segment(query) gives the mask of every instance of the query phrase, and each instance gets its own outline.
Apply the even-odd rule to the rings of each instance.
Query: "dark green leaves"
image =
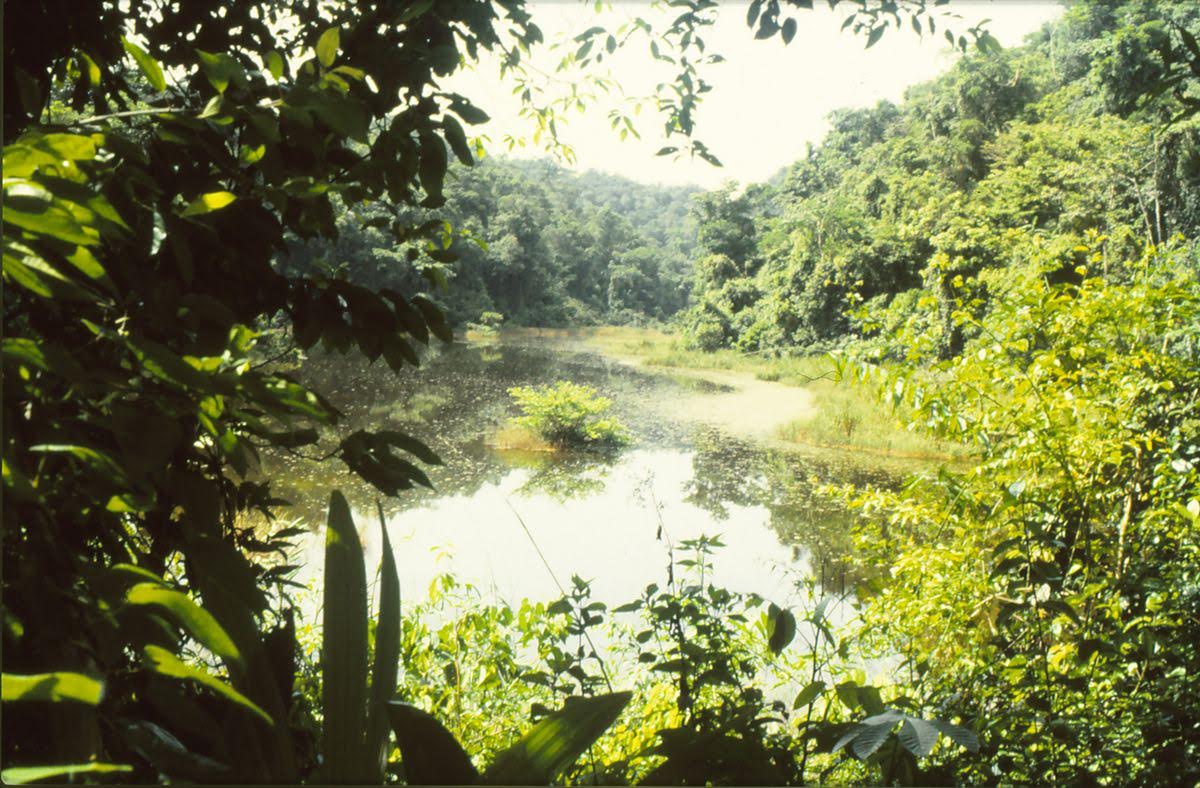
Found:
[[[516,743],[498,755],[483,777],[484,782],[497,785],[549,785],[610,727],[631,699],[631,693],[622,692],[591,697],[575,697],[568,699],[564,707],[544,718]]]
[[[796,621],[794,615],[788,610],[779,608],[771,603],[768,614],[768,645],[772,653],[779,654],[794,638],[796,634]]]
[[[797,695],[793,702],[792,706],[793,710],[802,708],[813,703],[821,696],[827,686],[824,681],[819,680],[806,685]]]
[[[927,720],[892,709],[888,709],[865,719],[851,727],[833,746],[832,751],[836,752],[848,746],[860,760],[866,760],[882,746],[898,723],[902,723],[898,738],[899,744],[916,757],[921,758],[928,755],[936,743],[939,733],[944,733],[956,743],[973,752],[979,749],[979,739],[970,731],[960,726],[940,720]]]
[[[467,166],[474,166],[474,158],[471,151],[464,131],[459,123],[451,116],[447,115],[442,120],[442,124],[448,144],[460,162]]]
[[[788,18],[783,24],[781,30],[781,37],[785,45],[789,44],[794,37],[797,30],[797,21],[793,18]]]
[[[420,184],[427,194],[422,204],[428,207],[438,207],[444,203],[443,188],[448,162],[445,145],[441,138],[431,132],[424,131],[419,134],[420,143],[419,172]]]
[[[341,456],[348,466],[385,494],[394,495],[401,490],[412,489],[416,483],[432,489],[432,484],[427,475],[419,467],[395,454],[391,449],[396,448],[406,451],[417,449],[417,443],[410,437],[394,431],[371,433],[359,430],[342,440]],[[424,448],[427,457],[437,457]]]
[[[394,702],[389,704],[388,711],[402,756],[409,784],[469,784],[477,782],[495,785],[550,785],[566,770],[610,727],[630,700],[632,694],[625,692],[607,695],[569,698],[563,708],[547,715],[519,740],[498,755],[484,775],[480,779],[468,756],[453,736],[431,715],[409,704]]]
[[[467,785],[475,782],[478,774],[469,757],[455,738],[436,718],[424,711],[407,703],[389,702],[388,715],[402,756],[407,782],[413,785]]]
[[[919,758],[927,756],[932,750],[938,738],[939,732],[937,727],[929,721],[912,717],[906,717],[899,732],[899,741],[905,748],[915,756]]]

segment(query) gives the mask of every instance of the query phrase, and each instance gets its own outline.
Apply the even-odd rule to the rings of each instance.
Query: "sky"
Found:
[[[830,11],[824,3],[796,14],[801,24],[795,38],[786,47],[778,36],[766,41],[755,40],[745,22],[747,3],[724,1],[719,8],[716,24],[703,35],[709,51],[721,52],[727,62],[704,67],[703,77],[713,85],[697,115],[698,136],[725,165],[719,169],[699,159],[654,156],[665,143],[661,122],[650,105],[633,117],[642,140],[629,137],[623,143],[610,127],[609,110],[622,99],[610,96],[564,118],[559,134],[577,153],[573,169],[606,171],[646,183],[693,184],[710,189],[731,178],[744,183],[766,180],[782,167],[804,156],[807,143],[817,144],[828,129],[827,114],[838,108],[871,106],[881,100],[901,101],[906,87],[926,81],[949,68],[957,57],[941,36],[941,28],[950,25],[957,33],[987,18],[987,29],[1005,46],[1013,46],[1063,11],[1054,0],[955,0],[944,8],[962,18],[945,20],[936,37],[891,29],[871,49],[864,49],[865,38],[839,29],[844,12]],[[547,155],[536,145],[508,150],[504,135],[530,137],[532,126],[519,116],[520,102],[499,76],[497,61],[491,57],[445,81],[443,86],[467,96],[491,115],[489,123],[469,129],[472,133],[488,135],[487,152],[520,157]],[[598,15],[591,2],[531,2],[528,7],[550,46],[597,24],[612,29],[638,15],[664,28],[678,11],[631,0],[617,0]],[[672,67],[653,61],[644,42],[620,49],[599,66],[629,95],[648,95],[656,83],[670,80]],[[568,49],[540,46],[532,63],[550,73]]]

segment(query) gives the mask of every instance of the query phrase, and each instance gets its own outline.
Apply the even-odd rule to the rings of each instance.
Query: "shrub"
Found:
[[[523,412],[522,416],[515,420],[517,424],[534,432],[550,443],[560,446],[591,447],[622,445],[628,441],[627,429],[618,421],[605,415],[611,407],[611,400],[601,396],[593,387],[558,380],[555,384],[536,388],[522,387],[511,388],[509,392]]]

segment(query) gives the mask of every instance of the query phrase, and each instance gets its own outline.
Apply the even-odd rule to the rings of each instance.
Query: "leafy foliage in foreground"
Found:
[[[461,150],[462,126],[487,117],[463,97],[425,89],[458,67],[460,55],[499,45],[501,29],[528,44],[540,36],[517,6],[471,2],[431,5],[304,3],[284,8],[259,3],[95,4],[68,12],[79,24],[63,25],[50,5],[28,3],[6,15],[4,194],[4,669],[10,673],[73,672],[102,679],[108,691],[96,706],[5,706],[5,767],[84,763],[93,758],[135,765],[132,779],[153,781],[165,766],[153,753],[204,754],[207,778],[294,781],[301,773],[289,729],[294,641],[284,590],[289,569],[269,558],[294,532],[252,528],[246,512],[270,513],[280,503],[256,476],[259,450],[302,451],[340,418],[326,400],[255,355],[256,329],[269,318],[290,326],[296,344],[382,357],[394,369],[418,363],[413,345],[450,336],[441,312],[421,293],[374,292],[333,276],[280,272],[275,265],[291,239],[335,236],[334,198],[441,205],[448,150]],[[415,462],[437,459],[416,441],[394,433],[356,433],[321,448],[389,495],[427,481]],[[432,227],[393,225],[398,236],[430,237]]]
[[[944,759],[943,774],[961,781],[1175,784],[1197,780],[1197,642],[1200,587],[1200,288],[1192,262],[1168,250],[1150,250],[1125,285],[1110,284],[1081,267],[1079,285],[1055,285],[1036,273],[1011,283],[984,320],[969,321],[979,336],[954,360],[885,381],[887,392],[909,402],[921,427],[978,447],[979,463],[967,471],[941,471],[900,494],[864,493],[858,500],[876,526],[863,528],[858,541],[864,562],[886,562],[892,569],[865,604],[862,633],[871,654],[901,654],[909,690],[927,704],[954,711],[978,727],[982,744],[979,756]],[[1089,266],[1101,267],[1102,253],[1089,256]]]

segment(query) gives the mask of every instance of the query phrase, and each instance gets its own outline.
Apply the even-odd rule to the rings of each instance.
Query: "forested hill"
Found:
[[[447,176],[446,203],[435,215],[449,222],[454,234],[445,239],[453,256],[417,243],[398,247],[387,226],[392,217],[377,207],[346,211],[338,218],[339,238],[333,245],[325,241],[295,244],[284,266],[289,269],[344,268],[355,282],[374,289],[389,287],[406,293],[429,287],[420,274],[449,285],[435,293],[453,323],[503,320],[506,324],[551,326],[642,322],[670,317],[687,305],[695,231],[689,210],[694,187],[656,187],[598,172],[575,174],[547,160],[528,161],[489,157],[471,167],[453,166]]]
[[[908,90],[904,102],[836,112],[825,141],[766,185],[708,193],[698,205],[700,220],[693,306],[683,320],[687,339],[700,348],[734,347],[746,350],[821,349],[854,337],[878,336],[882,345],[904,324],[914,328],[944,356],[957,352],[966,338],[954,317],[956,310],[979,313],[1016,270],[1040,265],[1048,276],[1076,276],[1075,265],[1098,252],[1105,276],[1121,278],[1124,260],[1138,260],[1147,243],[1160,244],[1178,233],[1193,238],[1200,219],[1200,157],[1195,120],[1168,126],[1173,111],[1167,103],[1144,108],[1137,98],[1164,75],[1160,48],[1174,21],[1194,30],[1200,5],[1135,2],[1077,4],[1018,47],[996,54],[967,56],[941,77]]]

